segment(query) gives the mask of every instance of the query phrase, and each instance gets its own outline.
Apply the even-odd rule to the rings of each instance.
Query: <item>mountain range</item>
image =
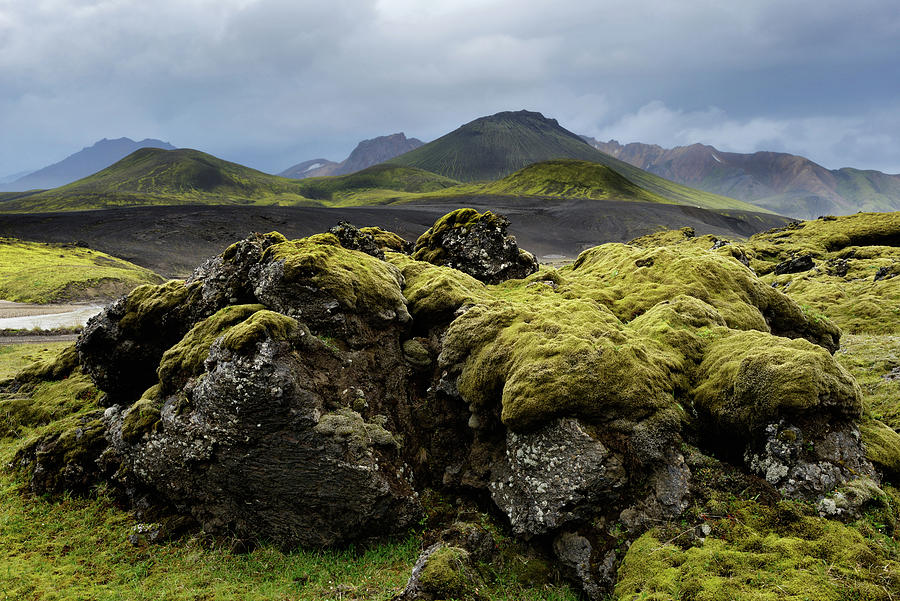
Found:
[[[860,211],[900,211],[900,175],[889,175],[878,171],[847,168],[830,170],[804,157],[785,153],[761,152],[746,154],[721,151],[710,145],[697,144],[672,148],[640,143],[621,144],[615,140],[601,142],[589,137],[583,137],[591,146],[632,165],[681,184],[746,201],[781,214],[803,219],[808,219],[827,214],[848,214]]]
[[[176,149],[170,143],[155,139],[145,139],[137,142],[126,137],[115,139],[102,139],[93,145],[71,155],[61,161],[20,177],[0,187],[1,190],[22,191],[60,187],[93,174],[124,158],[139,149],[149,147],[170,150]]]
[[[283,177],[298,179],[314,177],[350,174],[387,161],[423,145],[422,141],[415,138],[408,138],[401,132],[362,141],[357,146],[345,160],[339,163],[324,159],[314,159],[302,162],[287,169],[278,174]]]

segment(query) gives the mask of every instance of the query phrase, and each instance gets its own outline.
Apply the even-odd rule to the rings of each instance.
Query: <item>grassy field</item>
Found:
[[[18,302],[37,303],[46,303],[118,296],[144,283],[158,283],[163,280],[151,271],[125,261],[88,248],[66,245],[36,243],[7,238],[0,238],[0,299]]]
[[[35,344],[0,344],[0,381],[11,378],[22,369],[33,362],[54,357],[64,348],[72,343],[66,342],[48,342]]]

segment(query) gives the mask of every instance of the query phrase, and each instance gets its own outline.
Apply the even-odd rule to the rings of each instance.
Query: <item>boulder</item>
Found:
[[[441,218],[417,240],[413,256],[417,260],[450,267],[468,274],[485,283],[495,284],[508,279],[525,277],[538,270],[536,258],[529,253],[519,249],[514,237],[506,233],[510,221],[505,217],[488,211],[482,214],[472,209],[459,209]]]

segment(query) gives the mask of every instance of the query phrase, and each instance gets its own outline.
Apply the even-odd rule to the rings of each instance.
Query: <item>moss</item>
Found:
[[[161,389],[160,385],[155,385],[146,391],[139,400],[132,405],[124,415],[121,433],[124,441],[131,444],[139,441],[144,434],[155,430],[160,422],[160,413],[163,401],[160,397]]]
[[[483,223],[489,227],[499,223],[504,223],[503,218],[489,211],[482,214],[471,208],[461,208],[444,215],[430,228],[417,239],[413,255],[414,259],[438,265],[442,265],[447,254],[442,245],[443,236],[449,231],[455,229],[466,230]]]
[[[250,317],[227,330],[224,335],[222,344],[226,348],[235,352],[245,352],[253,348],[255,344],[269,338],[279,340],[288,340],[295,336],[300,330],[298,322],[293,318],[268,310],[260,310],[253,313]]]
[[[177,344],[166,351],[161,358],[157,374],[164,392],[172,392],[181,387],[189,378],[202,373],[204,360],[208,357],[209,349],[213,342],[229,328],[245,320],[256,312],[264,309],[263,305],[241,305],[225,307],[206,319],[195,325]]]
[[[274,231],[263,235],[262,237],[267,244],[280,244],[288,241],[286,237],[280,233]],[[234,259],[243,241],[239,241],[231,245],[221,254],[224,261],[229,262]]]
[[[645,249],[619,244],[607,244],[584,251],[573,264],[570,281],[560,288],[560,293],[571,297],[590,298],[605,305],[621,320],[627,322],[642,314],[658,303],[682,295],[692,296],[714,307],[732,329],[770,331],[806,337],[833,350],[837,349],[838,329],[827,320],[810,319],[798,305],[783,294],[760,281],[753,273],[733,257],[688,244]]]
[[[402,253],[406,252],[409,245],[407,241],[396,233],[384,230],[379,227],[362,227],[359,231],[365,235],[371,235],[375,241],[376,245],[382,250]]]
[[[888,274],[895,272],[900,264],[900,213],[860,213],[828,220],[806,221],[789,228],[754,235],[746,244],[746,250],[753,258],[751,266],[764,276],[763,281],[784,291],[799,303],[827,317],[847,332],[885,334],[900,332],[900,282],[895,278],[875,280],[875,275],[881,270]],[[777,263],[803,254],[811,254],[819,264],[817,268],[801,273],[776,276],[773,272]]]
[[[416,318],[429,321],[447,319],[462,305],[480,302],[489,302],[493,299],[486,289],[484,284],[469,275],[448,267],[440,267],[412,259],[404,255],[389,252],[386,259],[400,269],[405,281],[403,292],[408,301],[409,312]]]
[[[362,449],[374,446],[390,447],[399,448],[399,443],[393,435],[380,424],[365,421],[360,414],[348,407],[344,407],[335,412],[322,415],[314,429],[318,434],[332,437],[356,449]]]
[[[614,598],[621,601],[642,599],[669,600],[689,598],[713,601],[797,599],[835,600],[856,599],[888,600],[900,584],[900,564],[897,547],[881,536],[865,538],[859,528],[811,516],[805,507],[787,501],[771,508],[749,501],[732,508],[726,516],[706,518],[712,534],[701,544],[684,549],[660,540],[654,531],[645,534],[631,545],[619,570]]]
[[[456,547],[446,546],[441,546],[430,555],[419,576],[419,583],[422,590],[438,598],[467,599],[477,598],[477,581],[473,577],[472,569],[468,567],[468,553],[464,550]]]
[[[37,383],[27,394],[0,400],[0,435],[17,435],[24,428],[44,425],[90,408],[96,407],[100,394],[88,377],[82,374],[77,374],[58,381],[49,381]]]
[[[854,377],[860,385],[863,395],[864,412],[866,419],[879,420],[892,429],[900,431],[900,379],[891,375],[894,370],[900,370],[900,336],[888,335],[852,335],[844,337],[842,347],[835,357]]]
[[[896,431],[879,421],[875,420],[866,420],[860,424],[860,432],[865,445],[867,458],[895,480],[900,479],[900,435]]]
[[[136,288],[126,299],[125,314],[119,323],[120,327],[126,330],[137,330],[150,324],[157,325],[166,321],[166,314],[180,307],[189,306],[202,285],[199,281],[189,284],[179,280],[173,280],[160,285],[146,285]]]
[[[404,355],[409,362],[418,367],[426,367],[431,364],[432,358],[427,348],[420,342],[414,339],[410,339],[403,343],[403,349]]]
[[[664,407],[673,396],[669,375],[660,365],[667,362],[659,348],[627,335],[622,325],[610,311],[589,301],[561,298],[546,286],[524,288],[524,298],[518,303],[499,303],[489,306],[476,306],[455,320],[447,331],[442,360],[448,363],[464,361],[458,384],[460,392],[471,404],[488,405],[501,398],[503,422],[514,429],[521,429],[554,416],[572,414],[599,419],[615,415],[639,420]]]
[[[38,361],[23,369],[16,374],[15,379],[20,382],[33,382],[51,380],[59,380],[68,376],[79,366],[79,361],[77,352],[74,343],[61,351],[54,357]]]
[[[711,342],[707,348],[697,374],[698,385],[691,393],[695,408],[728,432],[746,435],[756,428],[781,416],[802,413],[810,410],[831,412],[845,417],[858,418],[861,413],[861,393],[855,381],[825,350],[804,340],[790,340],[752,331],[738,332],[731,331]]]
[[[303,286],[310,286],[323,292],[335,300],[345,309],[376,314],[394,313],[403,321],[408,320],[406,301],[401,292],[403,280],[398,267],[359,251],[344,249],[334,234],[320,234],[301,239],[275,245],[266,250],[262,259],[263,263],[282,261],[285,281]]]

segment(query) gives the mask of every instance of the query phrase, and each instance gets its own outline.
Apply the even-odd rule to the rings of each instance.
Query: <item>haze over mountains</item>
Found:
[[[696,144],[668,149],[655,145],[639,143],[621,144],[614,140],[603,142],[585,136],[586,141],[601,151],[652,173],[682,184],[746,201],[781,214],[808,220],[826,214],[848,214],[860,211],[900,211],[900,175],[889,175],[878,171],[849,168],[829,170],[801,156],[774,152],[758,152],[750,154],[723,152],[710,145]]]
[[[167,142],[155,139],[145,139],[137,142],[126,137],[115,139],[102,139],[93,145],[71,155],[61,161],[30,173],[1,186],[1,190],[20,191],[54,188],[70,183],[93,174],[124,158],[139,149],[148,147],[172,150],[176,148]]]
[[[312,159],[293,166],[278,174],[283,177],[298,179],[313,177],[350,174],[391,159],[423,145],[422,141],[415,138],[408,138],[402,132],[361,141],[346,159],[339,163],[324,159]]]

